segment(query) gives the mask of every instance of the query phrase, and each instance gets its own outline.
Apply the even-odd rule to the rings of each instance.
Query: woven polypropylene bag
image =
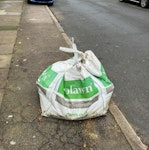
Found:
[[[42,111],[42,115],[47,117],[52,116],[69,120],[75,120],[86,119],[104,115],[107,111],[109,107],[109,102],[113,92],[114,88],[113,83],[109,80],[101,63],[97,58],[92,51],[86,51],[85,53],[78,51],[76,46],[73,42],[73,48],[68,48],[60,47],[60,51],[61,50],[65,52],[74,53],[74,57],[70,59],[63,61],[57,62],[49,66],[39,77],[37,81],[38,90],[40,98],[40,102]]]

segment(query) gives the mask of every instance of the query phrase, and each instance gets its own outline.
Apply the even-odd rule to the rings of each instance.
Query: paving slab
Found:
[[[0,45],[6,44],[10,44],[10,43],[14,44],[16,39],[17,33],[17,31],[13,31],[9,30],[11,31],[7,31],[3,30],[5,31],[0,31]]]
[[[14,2],[10,1],[0,1],[0,9],[1,7],[0,15],[3,9],[4,12],[18,12],[16,13],[21,12],[22,12],[22,4],[23,2],[22,1],[18,2],[19,1],[12,1]]]
[[[9,44],[0,44],[0,55],[5,54],[12,54],[14,45],[13,43]]]
[[[12,55],[10,54],[6,55],[0,55],[0,69],[3,68],[9,68],[10,66]]]
[[[20,18],[20,14],[16,15],[0,15],[0,21],[1,19],[0,23],[0,26],[18,26],[19,24]]]

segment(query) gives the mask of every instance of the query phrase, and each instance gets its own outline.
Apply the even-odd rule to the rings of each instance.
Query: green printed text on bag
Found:
[[[76,99],[89,98],[93,96],[99,92],[97,87],[95,86],[93,81],[91,77],[89,77],[82,80],[79,80],[65,81],[64,78],[62,80],[59,86],[58,92],[62,94],[65,98],[72,99]]]

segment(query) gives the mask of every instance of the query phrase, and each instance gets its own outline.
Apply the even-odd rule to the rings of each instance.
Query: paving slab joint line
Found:
[[[110,112],[119,126],[120,128],[127,140],[133,150],[147,150],[148,147],[143,143],[129,123],[118,107],[114,102],[111,102],[109,109]],[[57,19],[53,13],[47,5],[46,8],[50,15],[56,25],[58,29],[61,33],[67,44],[71,47],[71,41],[69,37],[67,35],[62,27],[59,23]]]
[[[0,108],[1,110],[1,106],[4,95],[4,90],[1,90],[0,93]]]

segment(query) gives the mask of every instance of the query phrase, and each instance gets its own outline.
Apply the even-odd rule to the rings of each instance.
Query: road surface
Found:
[[[135,130],[136,132],[141,138],[145,144],[149,145],[149,50],[148,46],[149,40],[149,9],[145,9],[141,8],[138,4],[130,3],[121,3],[116,0],[74,0],[76,1],[68,0],[57,0],[54,5],[51,9],[55,15],[69,37],[74,37],[79,49],[83,51],[90,49],[94,51],[94,52],[103,64],[107,73],[109,77],[113,82],[115,86],[115,90],[113,96],[114,100],[124,115]]]

